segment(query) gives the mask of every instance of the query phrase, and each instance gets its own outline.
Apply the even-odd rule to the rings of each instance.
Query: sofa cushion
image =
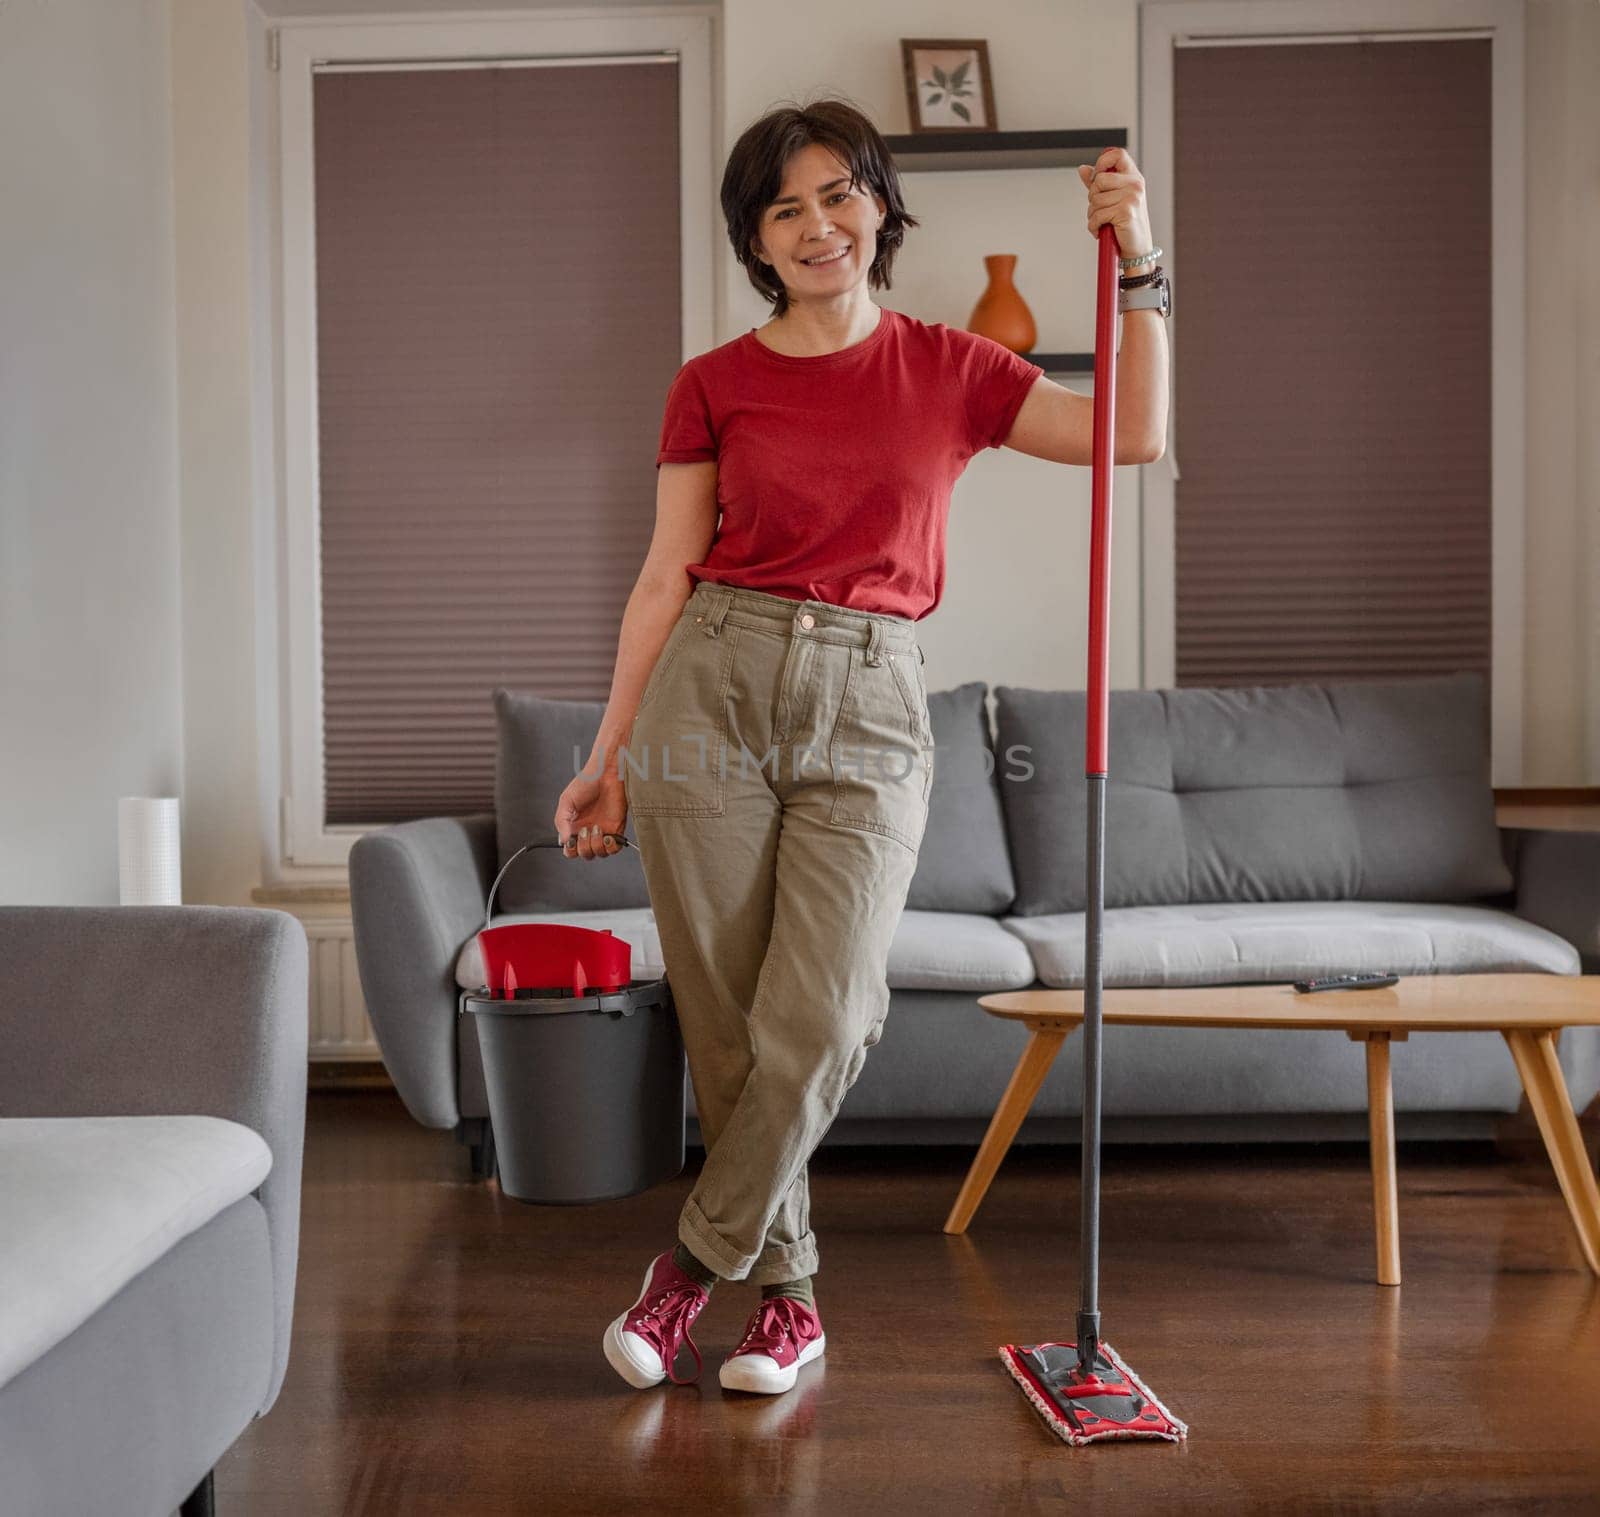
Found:
[[[1460,902],[1503,893],[1513,888],[1497,830],[1488,767],[1487,691],[1481,675],[1464,673],[1402,680],[1110,692],[1104,886],[1106,907],[1222,902],[1340,900]],[[996,690],[1000,790],[1018,891],[1010,913],[1022,917],[1083,910],[1086,903],[1085,694],[1001,687]]]
[[[1506,913],[1486,907],[1398,902],[1317,901],[1127,907],[1105,911],[1102,920],[1102,967],[1105,986],[1187,986],[1280,982],[1352,972],[1384,972],[1404,975],[1533,972],[1572,975],[1580,973],[1579,953],[1565,938]],[[1002,925],[1027,945],[1044,986],[1077,989],[1085,983],[1085,912],[1005,918]]]
[[[1034,968],[1026,947],[1013,936],[991,915],[904,910],[890,945],[886,976],[891,990],[950,990],[979,994],[1006,989],[1022,989],[1034,983]]]
[[[495,790],[497,871],[527,842],[555,842],[553,816],[561,793],[589,759],[606,703],[543,698],[498,687],[493,692],[498,732]],[[557,848],[536,848],[523,855],[506,874],[495,897],[495,909],[507,913],[647,907],[650,903],[638,851],[629,847],[604,860],[580,861],[569,859]]]
[[[215,1116],[0,1118],[0,1310],[0,1386],[51,1350],[166,1251],[262,1184],[273,1164],[269,1147],[253,1129]]]
[[[1016,892],[1006,840],[986,705],[987,686],[979,680],[928,695],[934,743],[934,768],[927,823],[907,899],[911,909],[998,914],[1009,907]]]
[[[904,910],[890,945],[886,976],[891,989],[951,989],[978,993],[1026,987],[1034,982],[1033,964],[1027,948],[992,916]],[[632,971],[636,979],[654,979],[664,974],[658,930],[648,908],[599,912],[569,912],[496,916],[494,926],[517,922],[551,922],[611,931],[633,945]],[[483,988],[482,956],[475,934],[461,947],[456,966],[457,985],[466,991]]]

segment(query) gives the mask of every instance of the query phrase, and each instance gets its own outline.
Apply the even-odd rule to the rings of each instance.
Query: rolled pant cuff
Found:
[[[816,1272],[820,1260],[814,1239],[809,1235],[794,1246],[772,1253],[745,1254],[733,1249],[709,1223],[692,1200],[685,1204],[679,1223],[679,1239],[689,1251],[724,1278],[731,1280],[749,1279],[754,1283],[765,1285],[799,1279]]]
[[[818,1254],[814,1244],[804,1242],[793,1248],[785,1250],[752,1266],[747,1278],[751,1283],[762,1286],[785,1283],[806,1278],[815,1274],[819,1266]]]

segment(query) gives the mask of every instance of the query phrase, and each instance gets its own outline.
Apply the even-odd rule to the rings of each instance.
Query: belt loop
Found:
[[[713,638],[719,636],[723,622],[731,606],[732,596],[730,592],[725,589],[713,592],[713,604],[706,614],[705,635]]]
[[[866,663],[870,666],[879,666],[882,661],[882,622],[874,618],[870,623],[870,632],[866,658]]]
[[[917,648],[919,663],[925,664],[925,656],[919,644],[918,643]]]

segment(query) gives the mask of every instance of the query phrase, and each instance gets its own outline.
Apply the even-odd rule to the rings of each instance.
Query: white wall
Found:
[[[262,817],[258,809],[261,736],[255,633],[259,601],[272,593],[271,530],[258,547],[252,501],[258,451],[269,442],[253,430],[249,175],[240,170],[249,158],[250,123],[244,96],[247,68],[244,10],[238,0],[172,0],[173,127],[177,241],[179,397],[185,715],[185,899],[246,905],[251,887],[260,882]]]
[[[0,8],[0,669],[0,903],[112,904],[117,901],[117,797],[126,794],[179,795],[184,784],[179,591],[180,545],[177,461],[173,195],[167,0],[29,0]]]
[[[115,797],[132,792],[184,794],[186,899],[240,904],[263,878],[264,831],[271,825],[276,705],[270,598],[276,570],[266,433],[251,420],[269,332],[252,327],[253,248],[251,113],[270,84],[251,48],[245,0],[170,0],[171,56],[164,0],[16,0],[0,6],[0,618],[0,901],[115,901]],[[1595,298],[1596,160],[1600,113],[1584,84],[1600,51],[1600,10],[1582,0],[1531,0],[1528,9],[1529,401],[1526,785],[1594,784],[1584,753],[1585,727],[1600,728],[1596,417],[1600,304]],[[987,35],[1003,127],[1127,125],[1138,157],[1136,0],[997,0],[978,16],[954,0],[726,0],[721,52],[723,147],[770,102],[824,87],[850,94],[888,131],[906,130],[899,36]],[[924,630],[934,685],[981,677],[991,683],[1081,685],[1088,474],[997,451],[974,460],[953,502],[946,601]],[[883,301],[925,319],[963,323],[982,284],[981,253],[1018,251],[1018,282],[1039,317],[1041,347],[1087,350],[1092,344],[1093,253],[1074,176],[1060,173],[907,177],[913,209],[924,218]],[[1111,675],[1116,686],[1137,684],[1137,495],[1118,477]],[[724,256],[719,341],[765,318],[728,252]],[[1552,278],[1551,250],[1572,247]]]

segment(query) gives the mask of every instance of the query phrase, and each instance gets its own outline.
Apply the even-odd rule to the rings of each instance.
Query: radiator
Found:
[[[367,1015],[358,974],[352,924],[347,918],[304,920],[309,946],[310,1007],[309,1058],[314,1061],[369,1061],[381,1057]]]
[[[381,1062],[381,1054],[368,1019],[358,973],[348,889],[342,886],[258,886],[251,893],[252,904],[286,912],[300,920],[308,940],[309,1007],[308,1056],[311,1062]]]

